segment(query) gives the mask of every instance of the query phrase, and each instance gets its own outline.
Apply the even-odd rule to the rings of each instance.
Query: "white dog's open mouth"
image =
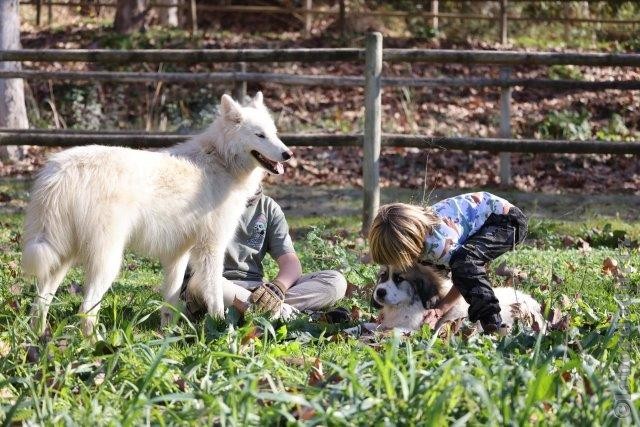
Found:
[[[251,153],[254,157],[260,164],[264,168],[269,172],[274,174],[279,175],[284,173],[284,168],[282,163],[270,160],[255,150],[252,150]]]

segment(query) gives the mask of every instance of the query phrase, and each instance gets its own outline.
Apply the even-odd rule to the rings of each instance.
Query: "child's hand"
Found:
[[[425,312],[423,319],[423,323],[427,324],[433,329],[438,321],[443,315],[443,311],[442,310],[438,308],[433,308],[435,309],[430,309]]]

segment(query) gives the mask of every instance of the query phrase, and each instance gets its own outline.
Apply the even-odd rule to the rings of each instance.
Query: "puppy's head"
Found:
[[[415,302],[420,301],[425,309],[433,308],[439,300],[438,289],[435,283],[432,283],[429,276],[422,274],[418,271],[411,270],[403,272],[398,271],[388,266],[383,266],[379,273],[377,283],[374,289],[372,300],[373,307],[380,308],[387,306],[410,305]]]

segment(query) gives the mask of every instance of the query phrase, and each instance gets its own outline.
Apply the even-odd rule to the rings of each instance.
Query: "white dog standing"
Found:
[[[222,96],[219,116],[205,132],[166,150],[155,152],[116,147],[90,146],[73,148],[54,155],[38,175],[26,213],[22,264],[25,272],[36,277],[38,296],[34,303],[32,325],[42,334],[46,324],[46,317],[53,297],[69,268],[76,264],[83,265],[85,273],[84,299],[80,307],[83,334],[93,334],[100,302],[119,272],[124,250],[128,247],[142,255],[158,258],[164,270],[163,296],[170,305],[177,305],[181,284],[190,255],[194,272],[189,291],[201,297],[210,315],[223,316],[222,279],[224,252],[234,233],[248,198],[255,193],[266,171],[275,174],[283,173],[282,161],[288,160],[293,155],[278,137],[274,123],[263,103],[262,94],[258,93],[248,106],[242,107],[226,94]],[[171,308],[164,308],[161,316],[163,325],[172,320]]]

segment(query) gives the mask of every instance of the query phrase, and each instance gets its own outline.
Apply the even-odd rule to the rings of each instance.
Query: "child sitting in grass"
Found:
[[[447,269],[451,271],[453,286],[450,292],[440,302],[436,308],[428,311],[424,321],[434,327],[438,319],[449,310],[455,301],[461,294],[469,305],[469,319],[473,322],[480,321],[485,333],[493,333],[503,327],[499,304],[488,279],[485,265],[523,241],[527,232],[527,219],[522,211],[505,200],[486,191],[451,197],[426,208],[402,203],[394,203],[382,206],[373,222],[369,237],[372,260],[379,264],[388,265],[405,271],[416,263]]]

